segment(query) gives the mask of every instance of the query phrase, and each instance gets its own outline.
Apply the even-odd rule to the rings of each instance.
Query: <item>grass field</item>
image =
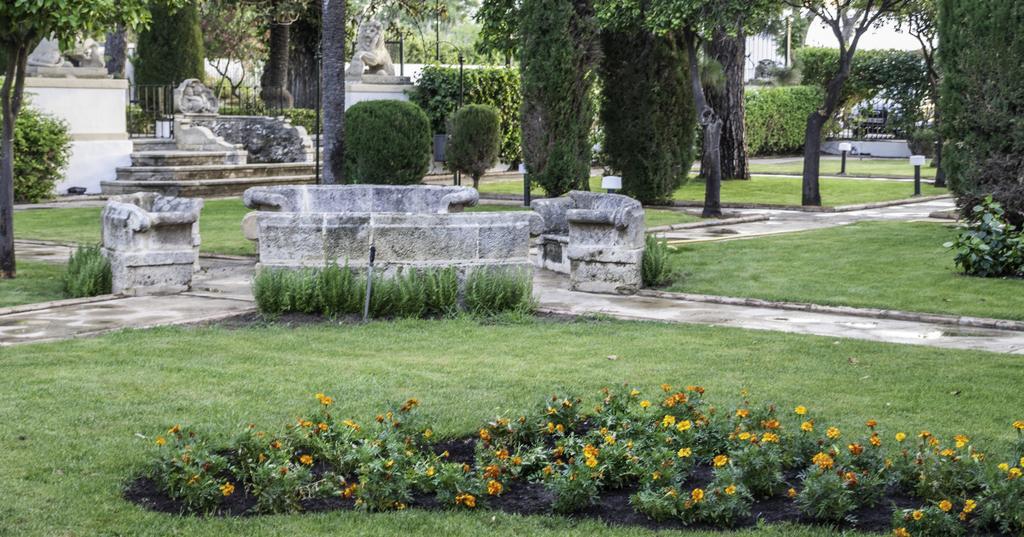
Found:
[[[914,170],[907,159],[860,159],[856,157],[847,157],[847,176],[877,177],[898,177],[913,178]],[[803,160],[793,162],[768,164],[755,162],[750,164],[751,173],[771,173],[802,174]],[[820,166],[822,175],[837,175],[841,169],[841,160],[837,158],[822,158]],[[930,180],[935,178],[936,169],[927,165],[922,167],[922,177]]]
[[[315,404],[311,394],[322,391],[335,396],[335,413],[368,421],[387,402],[415,396],[439,437],[464,436],[499,409],[526,409],[558,390],[579,392],[591,406],[600,387],[627,381],[648,393],[659,393],[658,383],[703,384],[713,402],[736,403],[747,388],[752,399],[785,406],[808,405],[823,426],[862,427],[866,418],[878,419],[884,439],[898,431],[927,429],[944,438],[963,432],[994,456],[1005,453],[1014,435],[1009,423],[1022,418],[1024,371],[1017,356],[708,327],[602,321],[568,323],[537,321],[486,323],[458,319],[449,321],[408,321],[347,326],[132,330],[93,339],[0,348],[0,491],[0,535],[23,536],[163,535],[214,536],[364,535],[459,536],[502,535],[559,536],[732,536],[726,532],[659,532],[542,516],[524,517],[485,512],[455,514],[416,511],[374,515],[352,512],[229,519],[168,516],[146,511],[121,499],[121,486],[148,462],[153,436],[178,423],[223,435],[250,421],[261,427],[281,427]],[[855,536],[819,527],[777,527],[738,533],[758,537]]]
[[[26,304],[63,299],[63,284],[61,279],[65,271],[65,265],[38,262],[20,261],[17,264],[17,277],[12,280],[0,279],[0,308]]]
[[[877,180],[821,179],[820,183],[823,205],[836,206],[905,199],[913,196],[913,184],[903,182],[890,182]],[[748,181],[723,181],[721,198],[723,203],[752,203],[786,205],[801,205],[801,180],[796,178],[755,177]],[[705,185],[699,178],[693,178],[675,191],[673,198],[678,201],[703,202]],[[481,184],[481,193],[510,194],[522,195],[522,183],[517,181],[500,181]],[[928,196],[948,193],[946,189],[939,189],[929,185],[922,185],[922,194]],[[600,191],[600,178],[591,178],[591,190]],[[536,187],[532,195],[541,196],[544,192]]]
[[[942,246],[957,234],[953,228],[934,223],[894,223],[867,222],[854,225],[745,240],[680,245],[671,258],[679,279],[669,287],[674,291],[791,301],[1014,319],[1024,319],[1024,280],[989,279],[964,276],[955,271],[952,252]]]

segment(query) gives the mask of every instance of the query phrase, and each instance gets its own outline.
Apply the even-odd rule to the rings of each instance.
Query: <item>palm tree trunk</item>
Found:
[[[321,75],[322,92],[324,156],[323,184],[342,184],[346,183],[344,170],[345,154],[345,41],[346,37],[345,26],[346,17],[345,0],[323,0],[322,28],[321,35],[322,64]]]

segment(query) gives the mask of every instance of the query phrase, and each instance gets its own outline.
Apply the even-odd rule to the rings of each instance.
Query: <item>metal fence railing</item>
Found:
[[[128,106],[126,111],[127,127],[130,138],[161,137],[171,137],[173,133],[173,95],[174,85],[133,85],[128,88]]]
[[[884,108],[865,108],[841,117],[837,120],[835,128],[828,138],[836,140],[885,140],[906,139],[910,134],[909,130],[914,126],[908,124],[900,114]]]

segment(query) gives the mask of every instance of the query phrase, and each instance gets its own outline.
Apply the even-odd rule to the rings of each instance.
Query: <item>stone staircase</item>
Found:
[[[133,139],[134,150],[131,156],[132,166],[116,168],[116,180],[102,182],[103,194],[112,195],[140,192],[156,192],[165,195],[191,197],[209,197],[238,195],[253,186],[308,184],[315,182],[315,167],[314,162],[257,164],[248,164],[246,151],[239,146],[234,149],[202,150],[179,150],[174,139]]]

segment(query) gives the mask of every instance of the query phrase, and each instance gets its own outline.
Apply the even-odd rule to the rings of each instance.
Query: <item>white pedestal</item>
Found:
[[[413,84],[370,84],[358,82],[346,83],[345,104],[346,110],[355,104],[360,102],[372,100],[397,100],[408,101],[409,99],[407,92],[413,88]]]
[[[85,187],[90,194],[100,193],[100,181],[116,179],[116,167],[129,165],[132,144],[128,137],[126,125],[126,113],[128,84],[127,80],[74,78],[26,78],[25,91],[29,95],[28,104],[35,109],[61,119],[68,123],[72,140],[72,155],[63,180],[56,185],[56,194],[65,194],[68,187],[75,186]]]

